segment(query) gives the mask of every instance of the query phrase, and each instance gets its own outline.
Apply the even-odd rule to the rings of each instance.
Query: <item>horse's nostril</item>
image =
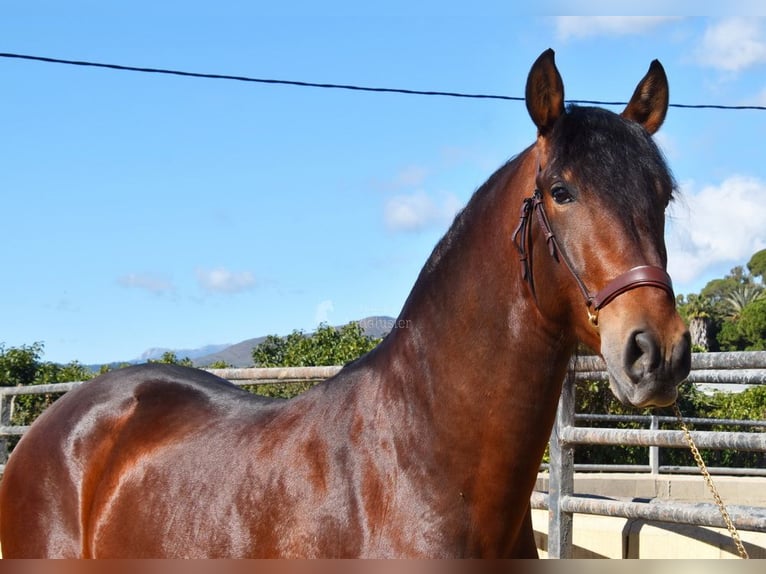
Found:
[[[626,371],[634,382],[638,382],[644,375],[659,368],[661,363],[661,355],[660,348],[654,336],[650,333],[646,331],[636,331],[629,338],[625,352],[624,358]]]

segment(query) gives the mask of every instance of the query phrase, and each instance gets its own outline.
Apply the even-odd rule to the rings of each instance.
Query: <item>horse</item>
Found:
[[[473,195],[425,263],[390,333],[376,348],[343,368],[338,374],[289,401],[259,398],[206,371],[155,363],[105,373],[62,396],[37,419],[11,454],[0,489],[0,539],[4,557],[378,558],[537,557],[529,503],[571,357],[581,343],[603,356],[615,397],[637,407],[672,405],[690,368],[690,336],[676,309],[664,241],[664,214],[677,186],[652,136],[665,120],[669,98],[667,78],[659,61],[653,61],[622,113],[565,104],[563,82],[550,48],[533,63],[526,81],[525,104],[538,133],[534,142],[498,169]]]

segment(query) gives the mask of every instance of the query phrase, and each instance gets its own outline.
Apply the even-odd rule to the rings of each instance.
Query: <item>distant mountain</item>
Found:
[[[246,340],[205,355],[198,355],[194,357],[175,352],[179,358],[187,356],[193,360],[195,366],[204,367],[218,361],[223,361],[228,364],[239,368],[253,366],[252,350],[266,339],[266,335]],[[374,338],[384,337],[392,328],[395,322],[394,318],[386,316],[372,316],[357,321],[360,325],[364,334]]]
[[[170,352],[174,353],[179,359],[188,358],[192,360],[221,351],[229,347],[229,343],[225,344],[212,344],[193,349],[179,349],[179,350],[167,348],[150,348],[143,353],[136,359],[130,362],[141,363],[151,360],[160,359],[165,353]]]
[[[167,352],[173,352],[178,359],[190,358],[196,367],[205,367],[215,362],[222,361],[236,368],[249,367],[253,365],[252,354],[253,348],[263,342],[267,336],[260,336],[232,344],[213,344],[193,349],[149,348],[137,358],[127,361],[117,361],[107,364],[112,368],[117,368],[126,364],[137,364],[159,359]],[[393,327],[396,320],[388,316],[371,316],[357,321],[361,325],[363,333],[369,337],[380,338],[386,335]],[[94,372],[98,372],[102,365],[98,364],[84,365]]]
[[[193,359],[194,365],[198,367],[205,367],[216,362],[222,361],[233,367],[240,368],[253,366],[252,350],[266,339],[267,335],[245,340],[225,348],[219,351]]]
[[[170,352],[174,353],[178,359],[190,358],[193,362],[198,358],[224,350],[232,345],[228,344],[212,344],[193,349],[150,348],[145,351],[138,357],[130,360],[115,361],[105,364],[109,367],[113,369],[128,365],[145,363],[151,360],[156,360],[161,358],[165,353]],[[99,363],[84,365],[94,373],[99,372],[103,365]]]

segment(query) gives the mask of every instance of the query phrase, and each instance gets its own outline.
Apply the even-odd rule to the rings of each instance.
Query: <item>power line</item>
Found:
[[[180,76],[184,77],[238,81],[255,83],[344,90],[431,96],[440,96],[464,98],[524,101],[524,98],[510,96],[483,94],[474,94],[440,91],[432,91],[396,88],[374,87],[345,84],[323,83],[289,80],[259,78],[246,76],[192,72],[148,67],[141,67],[101,63],[7,53],[0,53],[0,57],[69,65],[110,69],[115,70]]]
[[[195,78],[223,80],[276,85],[382,93],[390,93],[411,95],[450,97],[457,98],[514,101],[525,101],[524,97],[489,94],[382,87],[376,87],[347,84],[325,83],[252,77],[247,76],[194,72],[148,67],[143,67],[56,58],[10,53],[0,53],[1,58],[24,60],[66,65],[165,75]],[[693,109],[746,110],[766,111],[766,106],[748,105],[684,104],[669,103],[670,107]],[[626,105],[628,102],[616,101],[582,100],[567,100],[571,103],[593,105]]]

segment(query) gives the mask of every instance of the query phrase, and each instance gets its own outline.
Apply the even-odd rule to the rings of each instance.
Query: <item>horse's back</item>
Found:
[[[239,389],[230,383],[203,371],[176,366],[149,364],[113,371],[84,384],[55,402],[35,423],[20,441],[10,458],[0,485],[0,539],[4,557],[83,557],[88,555],[93,521],[92,511],[101,503],[108,504],[110,495],[124,475],[151,456],[195,433],[208,432],[216,425],[224,425],[237,418],[251,418],[259,412],[269,409],[269,402]]]

